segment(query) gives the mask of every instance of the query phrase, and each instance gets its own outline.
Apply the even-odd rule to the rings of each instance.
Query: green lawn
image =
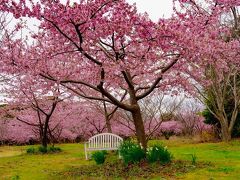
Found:
[[[201,169],[197,169],[192,172],[188,173],[183,176],[184,179],[219,179],[240,180],[240,141],[236,140],[229,143],[204,143],[198,144],[180,143],[176,141],[169,142],[167,143],[169,148],[174,155],[176,159],[191,159],[191,154],[196,154],[198,161],[210,162],[211,164],[209,167]]]
[[[112,168],[113,163],[103,167],[94,165],[96,164],[92,161],[86,161],[84,158],[83,144],[64,144],[58,145],[62,148],[63,152],[55,154],[41,155],[29,155],[25,153],[26,146],[0,147],[0,180],[9,179],[15,180],[18,179],[27,179],[31,180],[40,179],[74,179],[90,179],[85,175],[81,175],[80,171],[88,171],[88,169],[92,170],[94,175],[91,179],[101,179],[104,177],[98,176],[98,169]],[[240,179],[240,141],[235,140],[230,143],[201,143],[203,144],[190,143],[186,140],[175,140],[163,141],[163,142],[173,154],[175,159],[175,165],[167,166],[162,169],[157,170],[154,175],[150,175],[152,179],[160,179],[160,177],[164,177],[168,178],[165,176],[170,167],[169,174],[169,179],[226,179],[235,180]],[[196,167],[190,166],[191,162],[191,155],[193,154],[197,155],[197,163],[200,163]],[[134,172],[139,173],[139,169],[135,169],[134,171],[127,169],[133,173],[133,180],[135,175]],[[181,166],[181,162],[189,164]],[[158,166],[152,166],[155,171]],[[112,162],[118,162],[117,159]],[[166,173],[163,176],[162,173]]]

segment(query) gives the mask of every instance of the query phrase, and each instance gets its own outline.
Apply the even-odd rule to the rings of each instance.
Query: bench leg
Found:
[[[87,144],[84,144],[85,153],[85,157],[87,161],[88,159],[88,155],[87,148]]]

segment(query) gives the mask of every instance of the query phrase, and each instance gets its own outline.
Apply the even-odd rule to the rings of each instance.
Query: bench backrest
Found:
[[[120,136],[110,133],[100,133],[102,134],[98,134],[90,138],[89,137],[88,144],[88,148],[101,148],[105,149],[103,148],[110,149],[116,149],[118,148],[120,144],[123,140]]]

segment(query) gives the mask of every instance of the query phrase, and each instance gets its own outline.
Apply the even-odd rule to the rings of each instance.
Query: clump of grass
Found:
[[[141,146],[137,144],[132,141],[128,140],[127,140],[120,144],[119,151],[121,156],[126,166],[127,165],[131,163],[135,163],[139,162],[145,158],[146,157],[146,153],[145,152],[141,147]]]
[[[47,148],[43,146],[39,146],[38,148],[38,152],[43,153],[43,154],[47,153],[48,149]]]
[[[197,163],[197,158],[196,154],[191,154],[191,159],[192,165],[196,165]]]
[[[12,177],[11,180],[20,180],[20,176],[18,175],[16,175]]]
[[[32,154],[36,153],[36,149],[34,147],[30,147],[26,149],[27,154]]]
[[[48,150],[46,151],[51,152],[61,152],[63,150],[59,147],[52,146],[48,147]]]
[[[47,147],[39,146],[38,148],[30,147],[26,149],[27,154],[34,154],[43,153],[41,154],[50,153],[55,153],[60,152],[62,151],[60,147],[51,146],[46,148]]]
[[[171,162],[173,158],[172,154],[169,152],[166,146],[165,147],[161,144],[157,144],[149,148],[147,154],[147,158],[148,162],[152,163],[156,162],[160,162],[162,164],[167,164]]]

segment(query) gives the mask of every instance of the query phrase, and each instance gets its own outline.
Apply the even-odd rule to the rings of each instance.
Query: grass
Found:
[[[0,160],[0,179],[10,179],[19,175],[20,179],[27,179],[31,180],[40,179],[49,179],[52,174],[56,174],[56,172],[60,172],[71,166],[82,165],[89,164],[89,162],[83,160],[84,154],[83,145],[75,144],[65,144],[60,146],[64,152],[53,154],[46,154],[44,155],[40,154],[32,155],[26,154],[21,148],[22,155],[3,157]],[[4,147],[0,147],[0,150],[7,149]],[[28,147],[18,147],[25,149]]]
[[[234,180],[240,179],[240,141],[236,140],[229,143],[202,143],[198,144],[184,139],[176,140],[162,141],[174,155],[174,162],[165,166],[161,166],[157,164],[146,165],[143,161],[140,165],[125,166],[118,161],[117,156],[110,156],[104,165],[95,165],[95,161],[86,161],[84,158],[84,149],[82,144],[64,144],[58,145],[64,151],[54,154],[38,154],[30,155],[25,153],[25,150],[30,146],[6,146],[0,147],[0,180],[18,180],[16,179],[24,180],[38,180],[42,179],[46,180],[69,179],[104,179],[105,176],[109,179],[161,179],[161,177],[168,179],[225,179]],[[192,155],[196,156],[196,165],[192,165]],[[152,141],[149,143],[154,143],[157,141]]]
[[[176,159],[191,160],[193,153],[197,158],[197,164],[199,161],[204,162],[210,162],[210,166],[205,168],[199,169],[198,168],[192,171],[181,176],[182,178],[187,179],[219,179],[223,179],[236,180],[240,179],[240,152],[239,154],[240,148],[240,141],[236,140],[229,143],[204,143],[196,144],[194,143],[180,142],[177,140],[169,142],[165,142],[165,143],[174,155]]]

